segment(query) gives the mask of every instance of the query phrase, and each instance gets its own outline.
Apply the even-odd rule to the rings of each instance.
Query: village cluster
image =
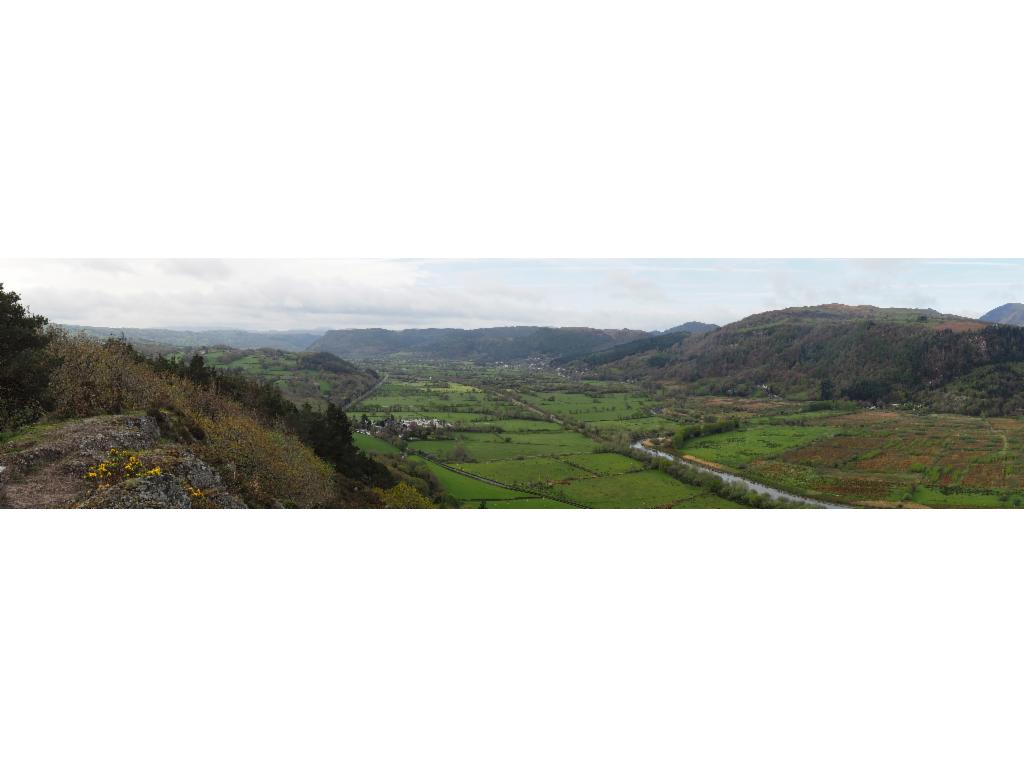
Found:
[[[393,415],[388,415],[382,419],[373,422],[365,413],[356,425],[357,431],[370,435],[383,438],[417,439],[440,438],[449,437],[454,428],[452,423],[439,419],[431,418],[396,419]]]

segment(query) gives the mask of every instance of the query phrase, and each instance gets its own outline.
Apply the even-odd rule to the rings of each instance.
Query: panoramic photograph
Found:
[[[682,259],[172,260],[5,260],[0,276],[0,506],[11,508],[476,508],[480,509],[1013,508],[1024,504],[1024,260]]]
[[[0,768],[848,768],[1024,767],[1024,613],[1024,182],[1024,4],[1006,0],[858,3],[642,0],[183,2],[5,2],[0,36]]]

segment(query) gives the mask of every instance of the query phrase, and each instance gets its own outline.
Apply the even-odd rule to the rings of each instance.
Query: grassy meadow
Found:
[[[509,372],[480,369],[460,370],[459,382],[450,381],[442,370],[434,371],[422,365],[410,370],[390,370],[388,381],[348,414],[357,426],[365,416],[374,422],[390,415],[398,419],[438,418],[455,425],[449,437],[407,441],[404,450],[420,457],[451,494],[461,502],[513,507],[578,506],[597,508],[630,507],[724,507],[737,505],[696,486],[690,485],[611,450],[605,438],[616,435],[628,441],[630,432],[656,427],[669,434],[676,423],[650,414],[659,405],[643,394],[613,390],[598,382],[587,393],[559,391],[560,381],[543,375],[517,376]],[[359,446],[371,453],[397,449],[389,442],[359,434]],[[544,393],[521,391],[526,380],[535,386],[539,379],[556,390]],[[478,481],[444,468],[441,463],[483,479]],[[508,490],[489,484],[486,480],[505,486]]]
[[[681,425],[717,419],[738,420],[740,429],[688,440],[674,452],[778,489],[828,502],[858,506],[1001,507],[1024,506],[1024,420],[861,408],[848,405],[809,412],[806,404],[765,397],[676,396],[671,392],[641,391],[620,382],[565,380],[547,371],[462,367],[444,371],[421,363],[411,369],[392,369],[389,381],[350,414],[357,421],[364,413],[374,420],[390,413],[398,418],[437,417],[456,425],[448,439],[412,441],[407,449],[467,472],[518,489],[524,502],[539,497],[590,507],[729,507],[733,503],[698,487],[688,485],[616,451],[640,436],[668,440]],[[397,449],[380,440],[375,450]],[[370,449],[371,441],[360,435],[360,444]]]
[[[329,401],[341,406],[372,387],[377,382],[373,375],[337,359],[320,362],[317,357],[298,353],[267,349],[250,351],[214,347],[202,350],[205,363],[209,366],[242,372],[250,376],[275,383],[285,397],[300,406],[307,404],[320,410]]]

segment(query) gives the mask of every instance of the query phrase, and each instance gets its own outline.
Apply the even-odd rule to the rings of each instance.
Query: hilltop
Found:
[[[982,316],[980,320],[987,322],[1005,324],[1017,326],[1024,326],[1024,304],[1018,303],[1008,303],[994,309]]]
[[[669,334],[683,332],[696,335],[717,330],[720,326],[716,324],[707,323],[696,321],[691,321],[670,328],[662,332],[664,334]]]
[[[840,397],[873,402],[935,402],[938,397],[947,407],[969,410],[978,406],[969,391],[951,399],[944,389],[957,380],[986,367],[1024,361],[1024,330],[936,312],[930,309],[887,308],[832,304],[784,309],[757,314],[704,335],[684,337],[667,349],[645,351],[596,367],[596,373],[607,378],[623,377],[683,385],[695,393],[774,394],[803,399]]]
[[[277,386],[287,399],[299,406],[307,404],[319,409],[329,402],[342,406],[375,386],[381,379],[375,370],[359,367],[328,352],[290,352],[273,349],[241,350],[222,346],[185,349],[176,354],[186,361],[197,355],[202,357],[205,365],[246,375]]]

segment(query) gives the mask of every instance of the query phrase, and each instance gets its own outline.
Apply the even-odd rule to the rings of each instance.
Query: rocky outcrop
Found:
[[[113,486],[98,489],[81,500],[79,505],[86,508],[137,509],[152,508],[245,508],[245,504],[228,491],[219,473],[212,467],[188,452],[173,449],[156,456],[149,456],[149,462],[160,460],[161,474],[128,479]]]
[[[191,508],[192,504],[187,491],[179,479],[169,474],[164,474],[157,476],[149,476],[130,479],[111,487],[98,490],[87,497],[82,503],[81,507],[94,508],[128,509],[139,508]]]
[[[198,458],[181,444],[161,442],[161,433],[157,420],[149,416],[104,416],[36,427],[4,446],[0,456],[0,507],[38,508],[83,507],[94,508],[244,508],[242,501],[232,494],[216,469]],[[85,477],[91,468],[108,459],[111,449],[129,452],[138,458],[146,473],[136,477],[116,478],[102,485]]]

